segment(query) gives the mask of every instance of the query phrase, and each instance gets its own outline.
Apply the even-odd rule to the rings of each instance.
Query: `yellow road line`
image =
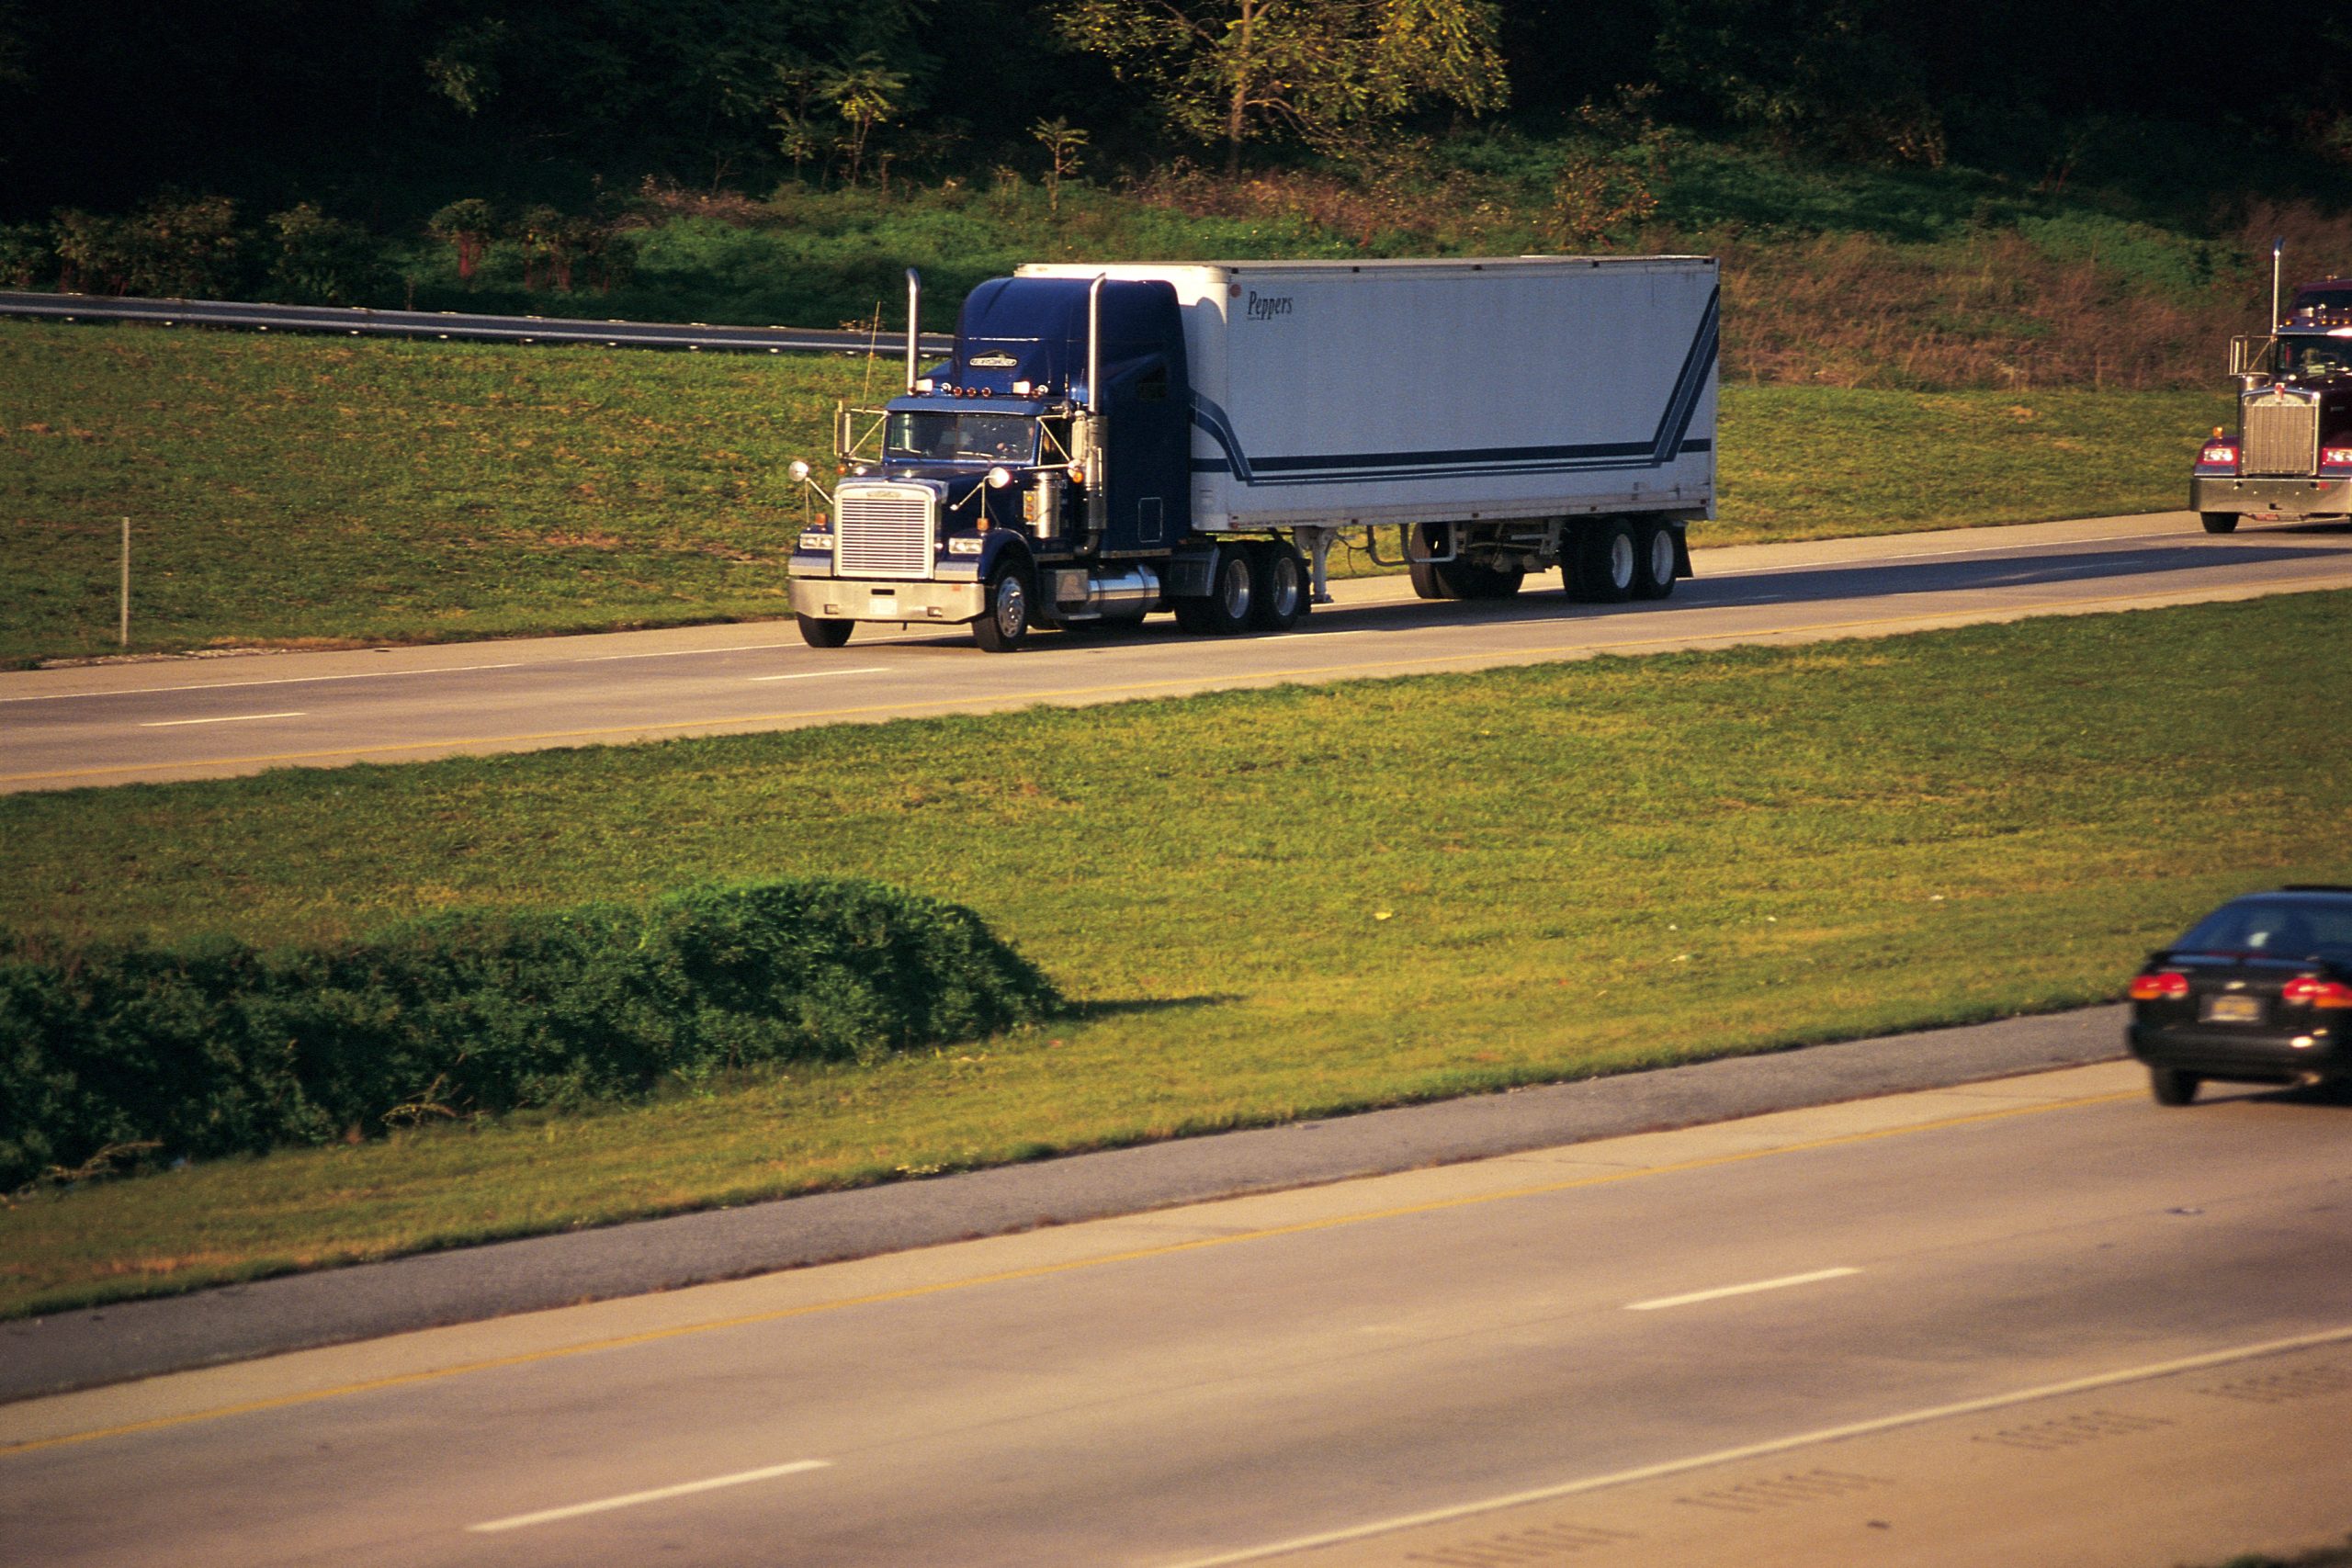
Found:
[[[584,740],[763,725],[805,725],[881,715],[929,714],[950,708],[1000,704],[1032,705],[1061,700],[1120,696],[1199,684],[1202,676],[1168,676],[1147,681],[1031,692],[949,696],[838,708],[481,737],[454,738],[269,754],[148,762],[0,775],[0,784],[29,783],[184,769],[262,766],[336,758],[353,759],[446,748],[500,748],[545,741]],[[2216,602],[2214,588],[2108,595],[2013,607],[1986,607],[1850,619],[1739,631],[1697,632],[1302,667],[1214,677],[1201,691],[1230,690],[1240,684],[1418,669],[1484,660],[1505,665],[1632,649],[1670,649],[1702,642],[1736,643],[1895,626],[1927,630],[1926,622],[1953,621],[1962,624],[2010,614],[2029,616],[2106,604],[2152,605]],[[2258,586],[2260,594],[2352,588],[2352,577]]]
[[[1783,1155],[1842,1147],[1898,1136],[2141,1099],[2134,1090],[1974,1112],[1903,1126],[1856,1133],[1634,1169],[1604,1173],[1194,1239],[743,1314],[508,1355],[78,1432],[0,1445],[0,1457],[153,1431],[588,1354],[602,1353],[694,1336],[1066,1274],[1094,1268],[1158,1259],[1209,1249],[1599,1187],[1645,1178],[1714,1168]]]

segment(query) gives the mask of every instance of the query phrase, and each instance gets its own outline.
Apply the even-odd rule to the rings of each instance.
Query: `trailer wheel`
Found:
[[[820,649],[835,649],[845,645],[851,637],[854,623],[851,620],[814,617],[804,615],[795,615],[799,632],[806,645]]]
[[[1664,599],[1672,593],[1676,578],[1676,551],[1673,532],[1660,524],[1645,524],[1639,526],[1635,539],[1638,570],[1634,596],[1645,600]]]
[[[1258,592],[1252,615],[1254,624],[1261,630],[1281,631],[1291,629],[1310,612],[1309,579],[1304,560],[1294,547],[1279,540],[1260,545],[1252,552],[1258,577]]]
[[[972,625],[974,638],[984,650],[1000,653],[1012,651],[1024,642],[1030,629],[1035,591],[1030,572],[1015,561],[1000,567],[989,578],[985,595],[986,611]]]
[[[2204,531],[2210,534],[2222,535],[2233,533],[2238,525],[2240,514],[2233,513],[2207,512],[2199,514]]]
[[[1470,562],[1456,562],[1451,568],[1459,598],[1479,600],[1498,600],[1515,596],[1521,590],[1525,574],[1523,570],[1491,567]]]
[[[1595,603],[1623,603],[1633,597],[1639,567],[1633,530],[1623,518],[1598,520],[1584,530],[1578,547],[1582,597]]]
[[[1448,564],[1415,558],[1412,551],[1408,549],[1408,578],[1417,596],[1430,601],[1456,599],[1463,596],[1453,579],[1446,570]],[[1415,531],[1419,540],[1418,548],[1424,554],[1435,553],[1442,525],[1420,525]]]

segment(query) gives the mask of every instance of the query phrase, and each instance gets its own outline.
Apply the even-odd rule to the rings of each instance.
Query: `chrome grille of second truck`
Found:
[[[933,575],[933,537],[930,492],[903,487],[879,490],[843,491],[837,497],[836,573],[844,577],[906,578],[928,579]]]
[[[2316,470],[2319,407],[2313,400],[2283,399],[2249,400],[2245,409],[2245,447],[2242,472],[2260,476],[2309,475]]]

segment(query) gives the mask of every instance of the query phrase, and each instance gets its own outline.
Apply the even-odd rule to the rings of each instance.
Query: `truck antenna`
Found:
[[[2274,238],[2273,254],[2273,285],[2269,322],[2270,330],[2275,332],[2279,322],[2279,300],[2281,289],[2281,261],[2283,251],[2284,236]]]
[[[869,345],[860,399],[861,403],[870,401],[870,389],[873,367],[877,355],[878,337],[882,316],[882,302],[878,299],[871,320],[869,333]]]

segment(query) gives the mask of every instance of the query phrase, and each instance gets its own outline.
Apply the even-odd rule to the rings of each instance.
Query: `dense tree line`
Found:
[[[253,211],[316,204],[331,215],[380,227],[414,224],[455,197],[484,194],[583,209],[599,186],[627,188],[649,174],[694,186],[763,190],[779,179],[861,180],[1041,164],[1042,126],[1090,142],[1096,167],[1159,165],[1182,155],[1210,168],[1310,152],[1348,157],[1411,122],[1432,133],[1498,113],[1541,125],[1630,85],[1655,85],[1651,110],[1674,124],[1768,138],[1821,156],[1929,164],[1957,160],[2063,181],[2082,152],[2124,127],[2169,122],[2352,160],[2352,13],[2326,5],[2218,12],[2183,0],[2079,7],[2032,0],[582,0],[560,6],[503,0],[221,0],[201,7],[140,0],[0,0],[0,220],[42,218],[63,207],[120,212],[168,192],[232,195]]]

